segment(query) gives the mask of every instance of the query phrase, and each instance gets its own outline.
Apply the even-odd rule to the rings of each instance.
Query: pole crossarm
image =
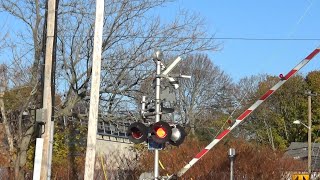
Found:
[[[223,131],[217,136],[216,136],[214,140],[203,149],[186,165],[176,174],[177,177],[181,177],[183,175],[200,159],[210,150],[217,144],[246,118],[258,107],[269,97],[277,90],[289,79],[294,75],[320,52],[320,46],[315,49],[304,59],[283,77],[282,75],[280,81],[276,84],[263,95],[252,105],[247,109],[237,118],[235,123],[230,127],[229,127]],[[174,176],[175,175],[170,175],[169,179]]]

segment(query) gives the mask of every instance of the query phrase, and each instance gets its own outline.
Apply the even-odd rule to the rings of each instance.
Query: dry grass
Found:
[[[185,179],[230,179],[229,176],[229,161],[227,153],[229,148],[231,147],[236,149],[236,157],[234,167],[236,179],[242,178],[249,179],[280,179],[285,171],[297,168],[306,167],[303,163],[286,158],[283,157],[283,152],[274,151],[267,147],[255,145],[239,139],[221,143],[210,151],[189,170],[182,178]],[[177,148],[168,148],[160,152],[160,161],[165,165],[165,170],[161,169],[160,175],[171,174],[178,172],[183,167],[199,152],[204,148],[206,144],[200,143],[195,140],[189,139]],[[149,153],[145,153],[140,163],[144,165],[142,171],[153,171],[153,154],[148,152]]]

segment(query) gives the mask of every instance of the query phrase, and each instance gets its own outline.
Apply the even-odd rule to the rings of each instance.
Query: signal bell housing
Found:
[[[172,127],[172,134],[170,140],[169,138],[169,143],[174,146],[178,146],[182,144],[186,136],[186,133],[183,127],[179,125],[174,125],[176,126]]]

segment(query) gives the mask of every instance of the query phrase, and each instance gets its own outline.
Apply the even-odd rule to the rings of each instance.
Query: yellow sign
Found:
[[[309,180],[309,174],[293,174],[292,176],[292,180]]]

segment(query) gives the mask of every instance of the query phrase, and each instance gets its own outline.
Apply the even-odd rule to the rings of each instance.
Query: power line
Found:
[[[148,36],[142,36],[129,35],[125,36],[118,36],[115,38],[128,38],[135,39],[133,38],[140,39],[144,39],[148,38],[161,39],[165,38],[168,39],[186,39],[205,40],[234,40],[253,41],[319,41],[320,39],[320,38],[263,38],[257,37],[259,38],[241,37],[186,37],[180,37],[162,36],[156,36],[152,37]],[[94,37],[92,36],[80,36],[74,35],[76,36],[68,35],[60,36],[61,37]],[[102,37],[107,37],[107,35],[105,35]]]
[[[139,36],[131,35],[128,35],[124,36],[116,36],[113,38],[120,38],[139,39],[172,39],[191,40],[231,40],[250,41],[320,41],[320,38],[271,38],[253,37],[254,38],[248,37],[202,37],[195,37],[183,36],[179,37],[165,36]],[[60,37],[82,37],[93,38],[93,36],[91,35],[87,36],[81,35],[57,35]],[[108,35],[104,35],[101,37],[108,37]],[[47,37],[52,37],[50,36],[49,36]]]
[[[320,38],[240,38],[242,37],[229,38],[225,37],[227,38],[212,38],[214,39],[231,40],[239,40],[256,41],[315,41],[320,40]]]

